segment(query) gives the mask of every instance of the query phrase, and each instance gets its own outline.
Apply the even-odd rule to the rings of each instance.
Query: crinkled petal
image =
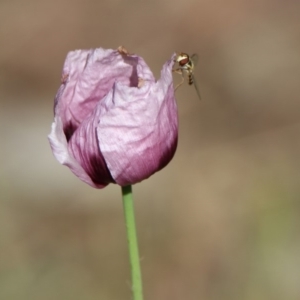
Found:
[[[140,88],[132,88],[118,82],[114,86],[113,91],[106,96],[99,104],[99,123],[97,129],[100,150],[104,158],[112,176],[117,183],[122,186],[135,183],[147,178],[168,164],[176,151],[178,134],[178,123],[177,108],[174,93],[172,77],[173,56],[164,66],[161,73],[161,77],[158,82],[144,81],[144,85]]]
[[[63,124],[60,117],[55,117],[54,123],[53,121],[52,126],[51,132],[48,137],[53,153],[56,158],[60,163],[69,167],[73,173],[83,181],[93,187],[97,188],[101,188],[105,187],[108,183],[98,183],[94,182],[84,169],[81,166],[69,151],[67,142],[66,137],[63,130]]]
[[[82,122],[90,113],[101,99],[109,92],[116,81],[128,86],[138,86],[138,73],[142,75],[144,79],[154,82],[153,74],[142,58],[135,55],[130,56],[122,55],[116,50],[98,48],[89,50],[77,50],[68,53],[63,70],[61,86],[55,98],[55,115],[57,115],[62,119],[64,131],[68,140]]]
[[[91,179],[95,184],[105,185],[106,184],[115,182],[112,177],[101,152],[99,146],[99,141],[97,135],[97,127],[99,123],[100,116],[100,110],[96,108],[100,105],[98,104],[91,115],[85,119],[75,132],[71,138],[68,145],[70,151],[75,159],[79,162],[82,167],[87,173]]]

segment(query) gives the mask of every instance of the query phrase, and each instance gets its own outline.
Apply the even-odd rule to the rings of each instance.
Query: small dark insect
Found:
[[[182,75],[182,81],[175,87],[175,91],[177,88],[183,84],[185,77],[184,79],[184,74],[185,72],[188,76],[188,84],[190,85],[194,85],[195,88],[198,96],[201,101],[201,97],[200,92],[193,73],[196,64],[198,60],[198,55],[194,54],[190,56],[188,54],[184,53],[180,53],[176,58],[175,60],[178,64],[178,68],[177,68],[172,71]]]

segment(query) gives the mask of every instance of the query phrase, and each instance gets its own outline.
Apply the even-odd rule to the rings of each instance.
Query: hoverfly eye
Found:
[[[179,62],[179,65],[182,66],[183,66],[189,62],[189,58],[188,57],[184,57],[186,58],[182,58]]]

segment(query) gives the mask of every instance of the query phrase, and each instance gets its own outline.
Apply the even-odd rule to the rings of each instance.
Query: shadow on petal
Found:
[[[70,121],[66,124],[65,125],[63,130],[66,137],[67,142],[69,142],[70,139],[77,128],[77,126],[76,126],[71,122],[73,121]]]

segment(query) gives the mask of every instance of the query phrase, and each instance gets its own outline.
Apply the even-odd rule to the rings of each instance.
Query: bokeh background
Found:
[[[59,86],[62,67],[67,52],[74,49],[99,47],[116,48],[122,44],[130,51],[143,56],[158,78],[162,64],[175,52],[199,53],[199,61],[195,74],[202,93],[202,101],[198,100],[194,89],[186,84],[177,91],[180,124],[179,145],[175,157],[167,167],[147,180],[134,186],[134,190],[144,285],[145,299],[166,300],[273,299],[300,299],[300,34],[300,2],[291,0],[247,0],[125,1],[66,0],[40,1],[1,0],[0,5],[0,227],[0,299],[23,300],[131,299],[129,267],[120,188],[113,184],[102,190],[91,189],[53,158],[47,139],[53,117],[53,98]],[[175,74],[174,82],[180,81]]]

